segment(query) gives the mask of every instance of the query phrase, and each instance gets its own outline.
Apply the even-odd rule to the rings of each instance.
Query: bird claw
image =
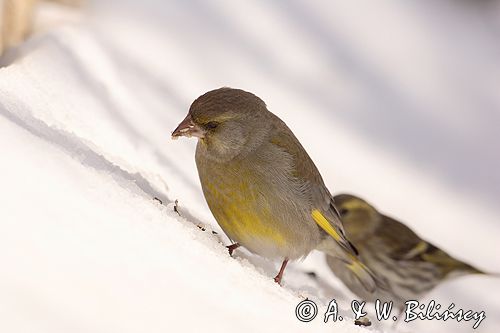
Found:
[[[225,247],[229,250],[228,251],[230,256],[232,257],[232,255],[235,249],[236,249],[241,246],[239,245],[241,244],[235,243],[233,244],[232,244],[228,246]]]

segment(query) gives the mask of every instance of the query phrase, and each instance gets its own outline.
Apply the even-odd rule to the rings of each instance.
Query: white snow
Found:
[[[240,332],[368,331],[353,325],[349,305],[354,296],[329,272],[320,253],[312,253],[305,261],[289,264],[282,289],[271,280],[280,265],[238,250],[232,259],[223,245],[229,243],[208,210],[199,185],[194,160],[195,140],[170,140],[170,133],[184,116],[192,100],[205,91],[222,86],[239,87],[256,93],[293,129],[318,166],[332,191],[357,193],[391,215],[401,219],[427,239],[460,258],[490,272],[500,272],[498,255],[500,178],[498,146],[500,132],[500,59],[498,6],[486,0],[479,6],[459,0],[431,4],[391,1],[248,2],[220,1],[94,1],[80,13],[50,5],[41,6],[36,35],[1,59],[0,80],[0,139],[2,187],[0,194],[0,332],[130,332],[201,331]],[[459,308],[485,311],[487,317],[476,332],[494,332],[500,323],[499,279],[494,277],[466,277],[442,285],[425,299],[435,299],[445,307],[453,302]],[[398,331],[471,332],[473,322],[418,321],[398,324]],[[319,316],[309,324],[297,321],[294,307],[307,296],[319,305]],[[338,300],[345,321],[325,324],[321,317],[332,297]],[[392,331],[392,323],[375,324],[367,330]],[[173,209],[175,199],[179,200],[180,217]],[[315,270],[319,282],[304,274]]]

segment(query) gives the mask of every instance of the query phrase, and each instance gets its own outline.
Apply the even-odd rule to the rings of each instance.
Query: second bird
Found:
[[[404,224],[378,212],[375,208],[362,199],[352,195],[342,194],[334,196],[340,212],[347,235],[359,251],[360,258],[375,274],[382,274],[388,288],[383,290],[378,289],[375,293],[367,293],[357,280],[356,274],[349,265],[335,257],[327,255],[327,262],[332,270],[352,292],[364,300],[373,302],[377,299],[388,301],[393,301],[398,308],[402,310],[405,301],[419,299],[443,281],[451,278],[469,274],[484,274],[483,272],[470,265],[452,257],[442,250],[422,239]]]
[[[367,291],[372,292],[376,289],[375,278],[356,257],[356,252],[345,236],[342,225],[331,195],[325,185],[317,168],[300,143],[284,122],[268,110],[264,102],[253,94],[239,89],[221,88],[205,93],[193,102],[186,117],[172,133],[173,138],[180,136],[194,136],[198,138],[195,159],[204,195],[210,209],[218,223],[234,244],[229,246],[230,252],[239,245],[263,257],[281,259],[283,263],[274,281],[280,283],[287,261],[304,257],[315,248],[333,248],[332,243],[338,244],[344,256],[350,257],[357,267],[355,276]]]

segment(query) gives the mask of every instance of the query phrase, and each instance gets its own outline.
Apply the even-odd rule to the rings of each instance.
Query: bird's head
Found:
[[[372,206],[362,199],[353,195],[347,194],[341,194],[334,197],[335,206],[336,206],[340,214],[346,232],[349,239],[356,240],[356,238],[361,238],[372,233],[374,229],[378,226],[381,219],[380,213]]]
[[[192,104],[186,117],[171,134],[173,139],[183,136],[189,137],[193,136],[198,138],[202,146],[213,155],[220,155],[226,159],[236,155],[249,145],[255,144],[262,135],[263,129],[269,128],[265,120],[269,113],[264,102],[258,97],[251,93],[239,89],[223,88],[210,91],[197,98]]]

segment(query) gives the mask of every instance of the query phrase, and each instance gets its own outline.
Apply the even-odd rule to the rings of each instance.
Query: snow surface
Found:
[[[314,252],[303,262],[292,263],[286,272],[282,289],[271,280],[280,265],[238,250],[231,259],[224,246],[228,241],[212,217],[201,194],[194,162],[194,140],[170,141],[170,133],[185,114],[192,100],[203,92],[222,86],[241,87],[264,98],[270,109],[290,125],[317,164],[332,191],[358,193],[384,211],[407,222],[418,233],[453,254],[487,271],[500,272],[498,255],[500,171],[500,59],[498,7],[492,2],[445,1],[433,4],[391,1],[245,2],[225,1],[95,1],[80,13],[50,5],[40,8],[36,35],[1,59],[0,80],[0,172],[2,176],[0,238],[0,332],[148,332],[183,331],[294,332],[315,331],[364,332],[368,329],[354,326],[348,308],[353,297],[326,267],[322,255]],[[442,285],[425,299],[485,312],[487,317],[476,332],[495,332],[500,323],[499,279],[492,277],[466,277]],[[416,322],[396,326],[398,331],[471,332],[472,322]],[[317,319],[303,324],[294,317],[295,306],[306,297],[315,301],[320,309]],[[321,316],[331,298],[338,299],[345,321],[323,324]],[[367,330],[392,331],[392,324],[375,324]],[[316,271],[319,281],[308,277],[307,271]],[[173,210],[176,198],[181,217]]]

